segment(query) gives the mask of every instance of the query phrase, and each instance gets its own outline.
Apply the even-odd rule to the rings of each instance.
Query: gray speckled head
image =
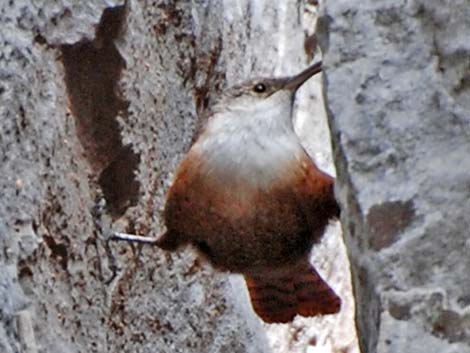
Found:
[[[299,87],[311,77],[321,71],[321,62],[317,62],[298,74],[293,76],[278,78],[254,78],[231,87],[224,91],[216,101],[213,107],[213,112],[221,112],[222,110],[231,109],[232,106],[242,106],[247,109],[251,109],[259,102],[269,99],[278,92],[283,91],[283,96],[289,97],[291,103],[295,93]],[[282,95],[275,95],[277,97]]]

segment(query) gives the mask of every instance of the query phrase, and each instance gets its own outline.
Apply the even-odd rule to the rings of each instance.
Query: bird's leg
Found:
[[[92,210],[96,232],[99,238],[104,241],[103,245],[107,256],[110,269],[112,272],[111,282],[116,276],[118,271],[120,271],[117,261],[110,247],[109,241],[124,241],[130,243],[135,243],[153,245],[157,246],[164,250],[173,251],[183,244],[183,238],[176,233],[168,230],[164,233],[157,237],[131,234],[111,230],[109,226],[110,220],[106,220],[105,213],[106,201],[101,194],[96,197],[95,204]],[[100,268],[102,268],[101,263],[100,264]]]
[[[112,232],[110,235],[109,240],[120,241],[124,241],[132,243],[138,243],[154,245],[158,245],[158,240],[159,242],[160,237],[145,236],[118,232]]]
[[[109,240],[120,241],[125,241],[131,243],[137,243],[153,245],[157,246],[163,250],[172,251],[176,250],[179,246],[183,244],[183,240],[178,234],[168,231],[157,237],[137,235],[125,233],[117,232],[112,232],[110,235]]]

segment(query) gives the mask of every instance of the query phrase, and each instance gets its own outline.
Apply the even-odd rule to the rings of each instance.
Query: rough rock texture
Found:
[[[199,122],[197,117],[223,87],[255,75],[294,74],[308,65],[314,53],[315,39],[312,35],[315,7],[308,2],[236,1],[130,1],[17,0],[1,2],[0,7],[0,210],[0,352],[4,353],[139,352],[352,352],[356,349],[352,324],[353,303],[350,295],[349,272],[337,225],[313,256],[314,263],[344,299],[342,314],[320,319],[298,319],[291,325],[262,325],[250,308],[245,288],[238,277],[215,273],[200,263],[190,251],[170,255],[153,248],[116,244],[106,247],[105,236],[109,228],[144,234],[155,234],[161,231],[160,214],[173,171],[189,145]],[[303,89],[298,106],[297,127],[309,150],[322,167],[332,170],[329,155],[329,137],[322,114],[318,81]]]
[[[470,115],[470,4],[469,0],[451,1],[423,0],[401,1],[326,1],[320,19],[320,43],[323,50],[325,67],[324,88],[334,147],[334,155],[339,181],[337,190],[343,208],[342,220],[351,263],[357,308],[356,319],[362,353],[404,352],[423,353],[455,353],[470,352]]]

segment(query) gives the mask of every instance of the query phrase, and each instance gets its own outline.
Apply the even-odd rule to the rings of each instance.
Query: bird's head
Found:
[[[258,78],[247,81],[232,87],[225,91],[218,99],[213,108],[215,112],[223,112],[230,111],[235,112],[242,116],[251,116],[259,114],[266,115],[273,111],[280,115],[290,115],[289,113],[294,99],[295,93],[300,86],[311,77],[321,71],[321,62],[318,62],[296,75],[282,78]]]

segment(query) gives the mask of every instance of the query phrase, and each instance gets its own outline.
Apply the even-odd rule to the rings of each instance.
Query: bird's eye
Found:
[[[266,91],[266,86],[262,83],[257,83],[253,88],[254,92],[258,93],[262,93]]]

